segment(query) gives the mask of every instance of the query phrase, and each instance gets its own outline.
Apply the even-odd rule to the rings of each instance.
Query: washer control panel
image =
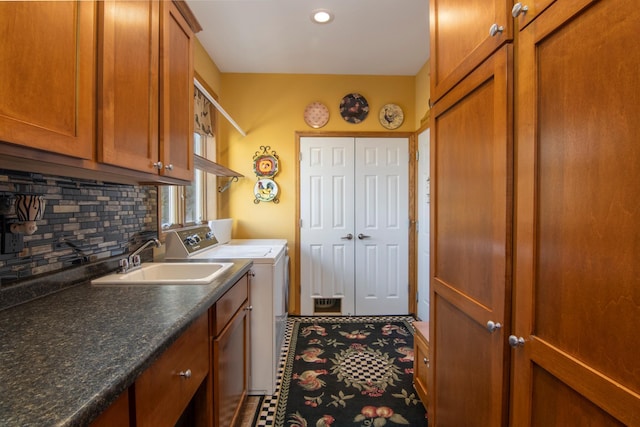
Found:
[[[218,241],[209,226],[197,226],[176,230],[172,230],[167,233],[166,242],[167,247],[166,249],[168,257],[182,259],[187,258],[194,253],[209,248],[218,244]]]

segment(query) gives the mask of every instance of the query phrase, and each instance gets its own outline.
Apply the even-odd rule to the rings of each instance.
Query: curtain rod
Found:
[[[223,115],[235,128],[242,136],[246,136],[246,132],[243,131],[239,126],[224,109],[208,92],[196,78],[194,78],[194,84],[204,95]]]

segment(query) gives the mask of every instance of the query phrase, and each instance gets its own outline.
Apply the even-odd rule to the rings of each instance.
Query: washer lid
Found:
[[[265,257],[272,252],[273,248],[270,246],[256,246],[248,245],[244,246],[228,245],[221,245],[206,251],[207,256],[212,257],[244,258],[258,258]]]

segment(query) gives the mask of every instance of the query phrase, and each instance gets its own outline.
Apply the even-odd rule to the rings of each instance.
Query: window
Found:
[[[159,219],[160,229],[164,231],[173,228],[197,224],[205,222],[209,219],[214,219],[216,214],[216,194],[214,189],[209,197],[208,187],[215,189],[215,176],[208,173],[196,167],[194,171],[194,180],[190,186],[161,186],[158,191]],[[210,160],[215,160],[215,110],[202,92],[196,87],[194,92],[195,118],[193,142],[194,146],[194,154]]]

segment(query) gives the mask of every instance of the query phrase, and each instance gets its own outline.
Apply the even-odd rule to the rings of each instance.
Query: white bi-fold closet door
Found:
[[[407,138],[300,137],[300,209],[301,315],[317,315],[315,299],[339,299],[340,315],[380,315],[408,313],[408,243],[409,224],[408,201],[408,177],[409,159]]]

